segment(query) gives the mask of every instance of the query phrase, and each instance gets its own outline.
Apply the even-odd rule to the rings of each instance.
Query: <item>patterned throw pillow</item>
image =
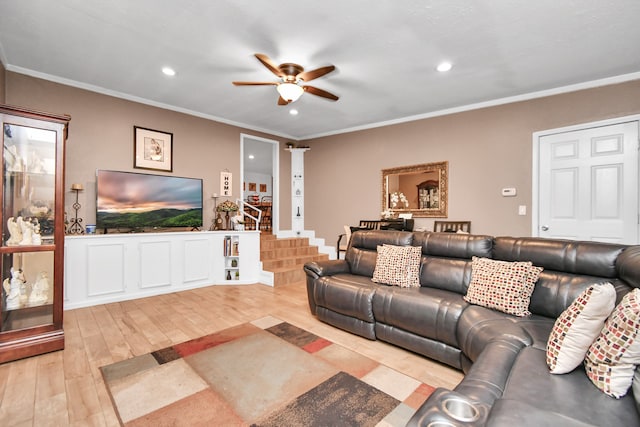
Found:
[[[400,286],[401,287],[420,287],[419,276],[421,253],[421,247],[407,246],[397,246],[385,244],[377,247],[377,255],[376,264],[372,280],[377,283]]]
[[[467,293],[464,298],[467,302],[518,316],[526,316],[531,314],[528,309],[532,293],[539,274],[543,269],[539,267],[534,267],[531,262],[510,262],[493,260],[486,258],[472,257],[472,277]]]
[[[628,293],[616,307],[611,315],[607,320],[604,327],[597,338],[592,344],[587,352],[585,362],[586,373],[593,384],[606,394],[618,398],[623,397],[631,386],[636,366],[640,363],[640,295],[640,289],[636,289]]]
[[[557,319],[548,339],[546,350],[546,362],[552,374],[563,374],[571,371],[581,365],[590,346],[598,336],[604,325],[605,321],[615,307],[616,295],[615,289],[611,283],[604,283],[599,285],[595,284],[590,286],[581,293],[573,302]]]

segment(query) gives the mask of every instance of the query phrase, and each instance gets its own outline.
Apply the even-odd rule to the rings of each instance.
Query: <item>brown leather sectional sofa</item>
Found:
[[[438,388],[415,414],[408,425],[435,426],[640,426],[640,395],[635,398],[632,391],[619,400],[609,397],[592,385],[582,366],[564,375],[550,375],[545,359],[546,342],[555,320],[587,286],[608,281],[614,285],[619,301],[629,290],[640,286],[640,247],[598,243],[530,238],[499,237],[445,233],[390,231],[359,231],[353,234],[345,259],[306,263],[309,308],[320,320],[366,338],[386,341],[464,371],[466,376],[454,391]],[[543,267],[531,297],[530,316],[518,317],[468,303],[463,299],[471,278],[471,260],[473,256],[509,261],[532,261],[533,265]],[[404,288],[382,285],[372,282],[377,256],[376,247],[381,244],[421,246],[420,288]]]

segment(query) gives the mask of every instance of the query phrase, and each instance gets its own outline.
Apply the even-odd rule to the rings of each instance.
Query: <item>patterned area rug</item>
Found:
[[[403,426],[432,392],[433,388],[354,352],[273,317],[265,318],[100,368],[122,424],[126,426],[249,426]]]

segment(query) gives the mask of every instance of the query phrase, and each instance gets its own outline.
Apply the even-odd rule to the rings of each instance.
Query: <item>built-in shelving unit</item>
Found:
[[[236,281],[240,280],[240,260],[239,235],[226,235],[223,241],[224,245],[223,247],[225,272],[225,281]]]
[[[260,231],[201,231],[197,232],[180,232],[67,236],[65,242],[66,283],[64,299],[64,309],[77,308],[156,295],[212,285],[240,285],[258,283],[261,271],[260,252]]]

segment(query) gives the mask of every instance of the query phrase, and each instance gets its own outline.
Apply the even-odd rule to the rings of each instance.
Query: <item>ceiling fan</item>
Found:
[[[282,80],[279,82],[240,82],[234,81],[233,84],[237,86],[274,85],[279,94],[278,105],[287,105],[295,101],[305,92],[332,100],[337,101],[339,97],[324,90],[311,86],[302,84],[325,75],[335,70],[335,66],[331,65],[305,72],[303,67],[297,64],[291,63],[276,64],[266,55],[257,53],[255,56],[262,64],[274,74]]]

